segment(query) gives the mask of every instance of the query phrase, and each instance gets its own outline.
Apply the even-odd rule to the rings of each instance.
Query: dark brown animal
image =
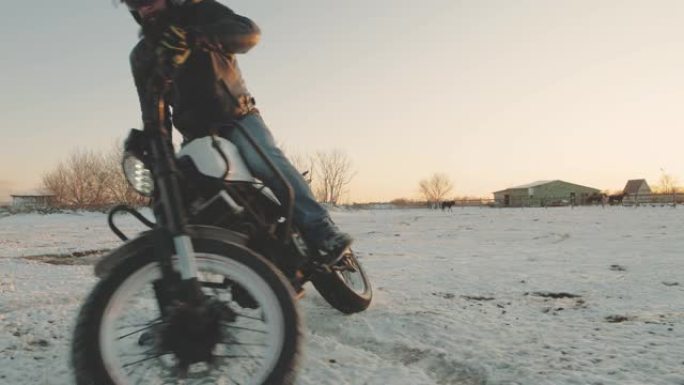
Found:
[[[448,201],[442,201],[440,205],[440,206],[443,211],[447,209],[450,211],[451,211],[453,206],[456,204],[455,200],[450,200]]]
[[[621,205],[624,197],[624,194],[614,194],[608,196],[608,203],[611,205]]]

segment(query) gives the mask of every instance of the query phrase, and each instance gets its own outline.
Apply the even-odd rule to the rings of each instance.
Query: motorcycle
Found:
[[[287,200],[281,203],[269,188],[252,176],[234,145],[228,139],[212,135],[186,142],[175,155],[165,123],[167,107],[163,92],[159,92],[157,126],[143,131],[132,129],[125,143],[123,169],[129,182],[137,192],[149,197],[156,222],[151,222],[132,207],[118,206],[109,211],[109,227],[125,243],[102,258],[95,266],[95,273],[100,279],[82,306],[76,323],[71,354],[77,384],[181,383],[186,384],[293,384],[301,339],[301,323],[295,302],[309,280],[330,305],[347,315],[365,310],[372,300],[372,288],[363,268],[350,247],[340,261],[331,266],[315,264],[317,250],[310,247],[292,221],[294,197],[291,186],[240,123],[232,122],[233,129],[242,130],[256,151],[270,166],[288,192]],[[127,211],[151,229],[130,240],[114,223],[115,215]]]

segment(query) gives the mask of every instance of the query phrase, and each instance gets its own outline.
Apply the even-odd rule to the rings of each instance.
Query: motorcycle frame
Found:
[[[155,125],[145,126],[144,131],[149,138],[152,173],[157,191],[158,201],[154,206],[154,211],[157,222],[155,228],[150,234],[154,243],[155,259],[159,262],[163,280],[172,284],[180,274],[181,283],[179,294],[188,301],[195,303],[203,298],[200,285],[197,279],[197,268],[192,241],[187,228],[189,220],[187,210],[184,204],[179,180],[180,174],[171,140],[171,134],[166,125],[168,108],[165,96],[171,85],[171,80],[166,80],[161,88],[161,92],[156,93],[157,120]],[[285,221],[279,239],[285,245],[289,244],[292,233],[292,220],[294,208],[294,191],[292,186],[245,127],[238,121],[234,120],[225,127],[240,130],[252,147],[268,166],[283,186],[287,196],[285,204]],[[172,265],[172,255],[178,256],[178,272]]]
[[[268,166],[282,184],[285,190],[287,197],[284,208],[286,213],[285,218],[285,223],[282,229],[281,240],[285,246],[290,242],[292,231],[292,221],[294,209],[294,190],[291,184],[277,167],[263,149],[249,132],[243,124],[236,120],[235,120],[223,127],[238,129],[247,139],[249,143],[260,157]]]

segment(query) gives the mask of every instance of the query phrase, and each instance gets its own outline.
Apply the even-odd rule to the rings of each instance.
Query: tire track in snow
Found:
[[[447,351],[438,347],[431,341],[415,341],[415,335],[430,335],[434,338],[443,333],[449,321],[422,317],[421,323],[415,320],[415,314],[390,314],[371,311],[354,316],[341,317],[332,310],[324,309],[329,306],[317,295],[313,300],[317,309],[306,312],[307,323],[312,334],[335,340],[339,344],[362,350],[390,363],[420,370],[438,385],[483,385],[487,383],[486,370],[479,366],[455,360]],[[394,331],[386,329],[386,317],[403,318],[396,323],[402,327]],[[441,330],[440,334],[427,329],[422,333],[414,333],[417,328]],[[406,329],[415,331],[406,335],[402,335]],[[376,326],[384,329],[377,331]]]

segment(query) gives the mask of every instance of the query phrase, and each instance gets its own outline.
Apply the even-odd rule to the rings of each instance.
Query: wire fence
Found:
[[[435,209],[448,209],[470,207],[493,207],[497,208],[510,207],[563,207],[586,206],[621,206],[646,207],[671,206],[675,207],[684,203],[684,193],[653,193],[649,194],[628,194],[576,196],[572,195],[558,196],[511,196],[499,199],[473,198],[456,199],[430,203],[426,203],[427,207]]]

